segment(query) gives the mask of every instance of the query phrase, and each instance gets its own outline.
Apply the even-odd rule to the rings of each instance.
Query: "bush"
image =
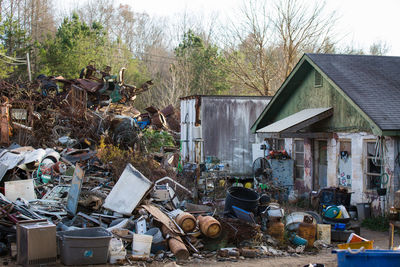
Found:
[[[143,137],[145,141],[148,152],[159,152],[162,147],[170,146],[174,146],[174,140],[173,138],[168,132],[164,131],[157,131],[149,129],[147,129],[143,131]]]
[[[109,164],[112,171],[113,179],[114,181],[118,181],[119,178],[128,163],[132,164],[135,168],[139,170],[144,176],[153,181],[168,175],[173,176],[163,169],[161,167],[160,163],[151,158],[137,152],[135,153],[132,149],[128,150],[124,150],[118,147],[111,144],[105,144],[103,137],[100,141],[100,144],[97,148],[97,155],[100,160],[104,163]]]
[[[377,216],[379,217],[374,217],[365,219],[361,224],[362,226],[367,228],[371,230],[384,232],[388,231],[389,227],[389,218],[385,216]]]

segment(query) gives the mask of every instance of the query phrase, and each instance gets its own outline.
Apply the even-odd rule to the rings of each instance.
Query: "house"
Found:
[[[352,204],[370,202],[375,210],[387,209],[393,202],[394,192],[399,189],[400,159],[399,155],[400,117],[400,57],[353,55],[316,54],[304,54],[296,66],[251,128],[252,132],[268,138],[285,138],[285,146],[295,160],[294,182],[296,188],[301,194],[329,186],[347,186],[352,192]],[[387,193],[384,200],[378,196],[378,190],[386,188]]]
[[[184,97],[180,99],[181,113],[181,154],[183,162],[202,163],[211,158],[217,158],[225,167],[229,166],[229,170],[232,175],[245,176],[252,176],[252,165],[253,161],[252,150],[252,146],[256,141],[255,134],[251,133],[250,129],[252,124],[261,113],[272,97],[254,96],[214,96],[196,95]]]

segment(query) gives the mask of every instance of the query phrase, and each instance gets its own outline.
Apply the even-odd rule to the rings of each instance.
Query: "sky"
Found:
[[[388,45],[389,49],[388,55],[400,56],[400,36],[399,32],[400,20],[399,16],[400,4],[400,0],[326,0],[326,11],[336,11],[339,18],[336,26],[339,39],[341,44],[345,46],[353,46],[367,51],[371,44],[378,41],[382,41]],[[234,16],[238,11],[244,0],[114,0],[118,3],[129,4],[135,12],[145,12],[150,15],[154,15],[172,18],[176,17],[183,12],[201,14],[205,17],[217,14],[219,19],[224,20],[228,17]],[[322,0],[306,0],[306,2],[320,1]],[[71,2],[75,0],[68,0]]]

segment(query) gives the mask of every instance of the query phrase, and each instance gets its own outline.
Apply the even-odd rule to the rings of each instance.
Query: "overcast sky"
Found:
[[[400,33],[399,35],[400,17],[399,13],[400,7],[400,0],[326,0],[328,12],[336,10],[339,17],[337,28],[341,37],[341,44],[349,45],[366,50],[373,42],[380,41],[386,42],[390,48],[389,55],[400,56]],[[170,17],[175,17],[186,10],[188,13],[195,12],[206,17],[211,15],[218,14],[219,19],[223,20],[227,17],[232,17],[242,4],[244,0],[117,0],[115,1],[131,5],[133,10],[137,12],[145,12],[151,15]],[[69,0],[70,3],[77,0]],[[311,2],[315,0],[306,0]]]

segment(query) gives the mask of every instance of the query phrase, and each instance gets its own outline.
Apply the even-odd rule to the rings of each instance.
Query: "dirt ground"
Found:
[[[188,263],[181,266],[196,267],[209,267],[210,265],[214,267],[224,267],[237,266],[256,267],[267,266],[271,267],[280,266],[289,266],[294,267],[307,265],[311,263],[318,263],[323,264],[327,267],[332,267],[337,266],[336,259],[336,255],[331,253],[331,249],[326,249],[315,255],[307,255],[280,257],[271,257],[259,259],[251,259],[239,260],[236,262],[228,261],[220,262],[214,259],[210,260],[198,259],[193,259]],[[374,240],[374,249],[388,249],[389,237],[388,232],[380,232],[372,231],[361,227],[361,236],[370,240]],[[171,267],[177,266],[174,262],[164,263],[156,262],[150,263],[138,262],[130,266],[162,267],[160,266]],[[4,258],[0,259],[0,266],[17,266],[14,262],[10,262]],[[394,240],[394,246],[400,246],[400,235],[396,233]],[[117,266],[115,265],[95,265],[98,266]],[[63,266],[62,264],[58,264],[55,266]]]

